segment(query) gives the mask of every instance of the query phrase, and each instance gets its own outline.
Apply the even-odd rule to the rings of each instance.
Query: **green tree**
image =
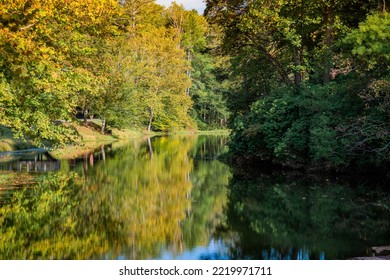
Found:
[[[116,32],[116,26],[112,23],[118,13],[118,2],[109,0],[88,2],[78,1],[67,2],[54,0],[36,1],[23,1],[13,0],[1,2],[1,39],[0,46],[2,54],[0,63],[2,84],[1,93],[2,97],[1,124],[12,128],[20,138],[31,138],[39,145],[45,140],[62,143],[70,140],[71,126],[59,121],[71,122],[78,106],[87,108],[92,99],[96,98],[102,84],[99,73],[95,67],[98,53],[97,48],[101,45],[98,38],[104,38]]]
[[[194,119],[197,121],[199,128],[204,129],[222,128],[226,126],[227,119],[229,114],[224,96],[224,92],[230,88],[227,80],[220,77],[218,71],[225,66],[220,62],[224,59],[218,56],[214,57],[208,53],[196,53],[193,58],[192,63],[192,86],[190,92],[190,96],[194,102],[192,114]]]
[[[388,86],[386,82],[388,63],[386,56],[380,54],[387,51],[387,25],[386,12],[379,16],[369,16],[366,23],[362,23],[359,29],[352,32],[369,13],[378,9],[378,1],[292,1],[282,0],[274,2],[264,1],[216,1],[208,1],[207,13],[210,20],[219,24],[224,32],[223,48],[232,56],[232,71],[236,77],[238,86],[227,94],[228,104],[234,117],[230,122],[233,132],[231,146],[231,151],[241,157],[249,156],[279,164],[297,167],[313,166],[325,168],[360,168],[364,166],[378,166],[388,161],[388,114],[386,110]],[[375,88],[383,96],[379,98],[371,98]],[[353,14],[344,12],[349,9],[354,10]],[[343,39],[347,33],[346,45]]]
[[[185,51],[187,60],[191,67],[187,69],[187,75],[193,84],[186,89],[187,94],[191,97],[194,103],[191,114],[200,129],[209,129],[225,126],[228,113],[226,107],[225,101],[222,95],[222,89],[225,84],[221,86],[222,80],[218,81],[218,76],[216,72],[218,71],[218,60],[222,59],[217,55],[211,55],[210,52],[217,46],[211,46],[211,42],[217,31],[214,27],[208,25],[206,19],[194,10],[190,11],[186,11],[183,6],[173,2],[166,12],[168,20],[168,27],[172,29],[176,37],[180,39],[179,47]]]
[[[1,83],[0,93],[1,99],[0,121],[2,125],[10,127],[18,137],[34,139],[37,143],[46,139],[58,142],[66,141],[69,129],[63,125],[54,123],[55,120],[70,120],[72,115],[74,106],[73,99],[73,93],[65,86],[69,80],[59,62],[64,60],[64,50],[56,48],[55,39],[50,36],[55,34],[57,27],[55,23],[55,1],[1,1],[0,6],[1,13],[0,30],[0,50],[2,54],[0,59]]]
[[[130,33],[134,33],[137,32],[137,29],[142,29],[146,25],[150,25],[162,27],[165,23],[164,17],[162,15],[163,7],[156,4],[154,0],[123,0],[125,1],[120,1],[127,19],[127,23]]]
[[[188,68],[183,51],[177,47],[178,40],[174,39],[171,32],[164,27],[159,28],[151,27],[144,30],[129,42],[128,50],[131,55],[129,62],[131,77],[131,81],[134,92],[133,96],[139,107],[142,123],[146,124],[148,132],[153,128],[157,130],[164,131],[180,128],[189,128],[193,125],[187,113],[191,105],[191,100],[185,91],[190,82],[185,74]]]

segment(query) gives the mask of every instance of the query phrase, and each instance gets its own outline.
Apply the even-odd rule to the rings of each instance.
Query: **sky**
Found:
[[[202,15],[205,8],[205,3],[201,0],[175,0],[175,2],[179,4],[183,4],[186,9],[189,10],[196,9]],[[161,4],[168,7],[169,5],[170,7],[171,2],[174,2],[171,0],[156,0],[156,3]]]

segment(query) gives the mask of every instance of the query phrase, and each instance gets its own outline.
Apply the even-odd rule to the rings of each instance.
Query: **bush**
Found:
[[[247,116],[237,117],[233,124],[233,133],[230,144],[230,150],[236,156],[254,158],[260,160],[270,160],[274,163],[295,167],[312,166],[330,169],[369,165],[379,165],[389,160],[389,136],[390,127],[387,114],[377,106],[369,107],[357,93],[364,92],[364,83],[356,81],[352,76],[353,81],[347,79],[325,85],[313,85],[308,83],[298,89],[290,88],[283,88],[273,92],[268,96],[253,103]]]

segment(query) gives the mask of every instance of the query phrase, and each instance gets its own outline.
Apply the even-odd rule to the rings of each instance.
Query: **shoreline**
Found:
[[[229,131],[220,129],[221,130],[198,131],[196,130],[180,131],[169,133],[153,132],[131,129],[112,129],[111,134],[102,134],[92,125],[87,126],[80,124],[76,124],[75,127],[80,136],[79,140],[64,147],[55,148],[51,147],[46,148],[34,146],[32,142],[14,138],[12,132],[7,128],[2,128],[4,132],[2,137],[0,139],[0,157],[8,155],[11,153],[31,149],[40,149],[45,150],[50,153],[50,155],[58,159],[68,159],[75,158],[89,152],[91,152],[97,149],[103,145],[107,145],[119,141],[124,141],[136,138],[145,137],[151,137],[169,135],[167,136],[182,135],[229,135]]]

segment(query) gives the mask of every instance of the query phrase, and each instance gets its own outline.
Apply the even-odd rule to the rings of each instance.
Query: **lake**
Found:
[[[385,183],[365,177],[342,178],[335,175],[311,176],[295,172],[280,172],[254,166],[230,166],[217,159],[227,151],[227,137],[220,135],[193,135],[184,136],[154,137],[103,145],[93,153],[88,153],[77,159],[56,161],[48,157],[52,167],[45,171],[21,159],[0,164],[0,170],[10,178],[9,189],[3,179],[1,187],[2,235],[0,239],[0,259],[196,259],[216,260],[225,259],[345,259],[371,255],[370,247],[390,245],[390,193]],[[31,182],[24,188],[21,182],[16,191],[11,179],[30,176],[40,183],[40,187],[31,187]]]

